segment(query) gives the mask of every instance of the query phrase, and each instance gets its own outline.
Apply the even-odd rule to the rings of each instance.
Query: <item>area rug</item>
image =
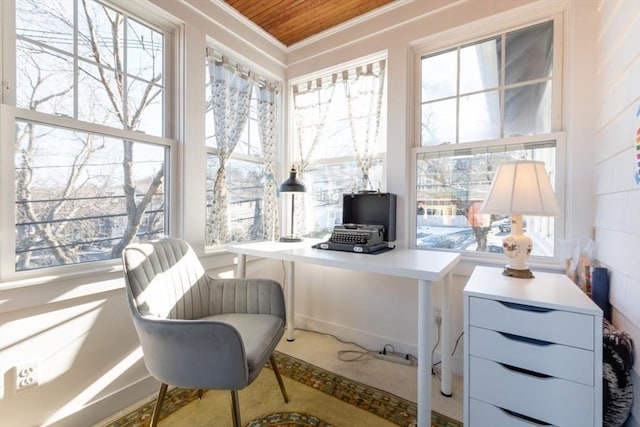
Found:
[[[250,386],[238,392],[243,425],[247,427],[273,427],[277,426],[300,427],[405,426],[412,426],[416,424],[417,408],[416,404],[392,394],[330,372],[288,355],[276,351],[275,355],[291,402],[284,403],[272,369],[265,369]],[[179,388],[173,388],[168,391],[159,423],[160,427],[232,426],[230,395],[228,391],[207,391],[201,399],[197,399],[196,391]],[[148,426],[155,402],[154,398],[103,426],[111,427],[139,427]],[[432,427],[462,427],[460,422],[432,410]]]

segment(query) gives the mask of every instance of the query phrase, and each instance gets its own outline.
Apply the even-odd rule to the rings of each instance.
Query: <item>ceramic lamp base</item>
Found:
[[[508,267],[504,267],[503,271],[503,275],[516,278],[522,278],[526,279],[533,278],[535,277],[532,272],[528,269],[523,270],[511,268],[507,266]]]
[[[511,218],[511,234],[503,239],[503,251],[509,261],[505,268],[504,275],[516,278],[532,278],[533,276],[527,264],[527,261],[532,251],[532,241],[528,236],[523,233],[523,216],[515,213]]]

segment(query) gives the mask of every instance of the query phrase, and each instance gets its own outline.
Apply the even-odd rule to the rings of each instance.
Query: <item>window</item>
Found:
[[[278,231],[275,171],[278,148],[278,84],[267,81],[209,47],[207,51],[206,113],[207,185],[206,245],[210,246],[236,242],[278,238]]]
[[[300,81],[293,84],[294,132],[294,142],[291,148],[292,160],[307,188],[301,209],[296,201],[296,230],[301,230],[301,234],[308,237],[324,237],[332,231],[335,224],[342,222],[342,195],[354,192],[370,190],[383,190],[383,183],[385,145],[382,136],[384,132],[385,60],[377,60],[313,79]]]
[[[146,240],[168,234],[168,171],[176,142],[166,138],[169,110],[166,100],[167,60],[170,34],[107,4],[91,0],[15,0],[15,53],[5,50],[4,64],[14,64],[15,82],[3,98],[3,110],[9,112],[11,123],[2,123],[14,130],[14,176],[2,176],[3,180],[15,181],[14,251],[16,272],[119,258],[123,247],[135,240]],[[7,145],[1,148],[7,154]]]
[[[468,252],[502,252],[502,237],[509,234],[508,218],[476,213],[488,190],[498,165],[509,160],[526,159],[543,160],[557,188],[564,182],[560,167],[564,141],[561,134],[553,133],[560,129],[561,61],[554,57],[558,21],[550,20],[438,51],[419,54],[418,63],[421,88],[419,96],[419,146],[414,151],[415,204],[415,247],[446,249]],[[527,234],[534,239],[534,255],[552,257],[554,253],[554,237],[556,233],[553,219],[538,217],[525,218]]]

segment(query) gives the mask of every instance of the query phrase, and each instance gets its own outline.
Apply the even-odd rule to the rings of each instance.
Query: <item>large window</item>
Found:
[[[167,100],[167,65],[170,34],[107,4],[92,0],[15,0],[15,51],[4,50],[3,81],[13,81],[3,97],[3,127],[12,129],[14,145],[3,139],[2,153],[7,154],[13,149],[14,177],[3,172],[3,184],[10,180],[15,190],[15,206],[13,247],[15,272],[119,258],[123,247],[132,241],[156,238],[168,233],[168,173],[175,142],[167,137],[169,110]],[[7,266],[7,252],[3,252],[3,267]],[[12,230],[3,219],[3,231]],[[3,270],[2,277],[12,275]]]
[[[275,174],[276,160],[278,152],[278,84],[268,81],[227,57],[209,48],[206,59],[207,74],[206,91],[206,135],[205,142],[207,153],[207,205],[206,246],[220,245],[232,242],[272,239],[278,237],[278,213]]]
[[[292,86],[294,122],[293,127],[292,162],[299,172],[299,176],[305,183],[307,190],[302,203],[303,207],[296,210],[296,230],[301,230],[301,234],[310,237],[323,237],[331,233],[335,224],[342,222],[342,195],[355,192],[384,190],[384,163],[385,143],[384,134],[385,108],[385,59],[350,67],[335,73],[295,82]]]
[[[420,81],[418,146],[414,151],[415,205],[415,247],[480,252],[502,252],[502,237],[510,233],[509,218],[477,213],[499,164],[509,160],[528,159],[543,160],[554,184],[559,187],[563,181],[561,161],[564,143],[562,134],[553,133],[560,130],[561,80],[560,60],[554,56],[558,36],[557,21],[550,20],[433,52],[420,53],[418,60]],[[534,255],[553,257],[556,228],[553,219],[537,217],[525,218],[526,231],[534,240]]]

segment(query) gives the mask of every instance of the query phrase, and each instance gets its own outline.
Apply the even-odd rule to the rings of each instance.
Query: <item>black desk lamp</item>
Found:
[[[290,235],[286,236],[281,236],[279,240],[282,242],[298,242],[303,240],[301,238],[294,235],[294,227],[295,219],[294,215],[295,211],[295,193],[301,192],[305,192],[306,190],[304,183],[297,178],[297,169],[292,165],[290,172],[289,178],[284,181],[280,186],[279,189],[281,193],[291,193],[291,220]]]

